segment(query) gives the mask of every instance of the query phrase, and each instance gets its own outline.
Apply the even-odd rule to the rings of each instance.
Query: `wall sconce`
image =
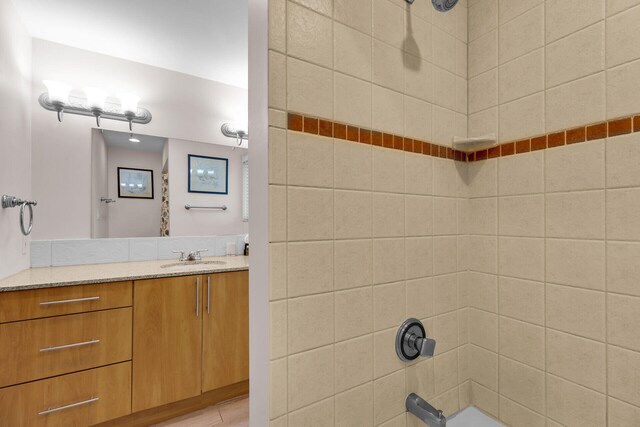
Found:
[[[98,88],[88,87],[84,89],[86,99],[70,96],[71,86],[65,83],[48,80],[43,81],[47,88],[47,92],[41,94],[38,99],[41,106],[47,110],[57,112],[57,120],[61,123],[63,112],[86,116],[94,116],[98,127],[100,127],[100,118],[128,122],[130,132],[132,128],[132,123],[145,124],[149,123],[153,117],[147,109],[138,107],[139,97],[133,94],[123,93],[118,94],[120,104],[107,101],[107,92]]]
[[[236,129],[234,125],[230,123],[224,123],[221,127],[221,131],[225,136],[235,138],[237,141],[237,145],[240,146],[245,138],[248,142],[248,133],[240,129]]]

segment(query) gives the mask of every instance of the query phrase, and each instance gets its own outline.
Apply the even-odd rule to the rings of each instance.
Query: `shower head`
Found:
[[[456,4],[458,0],[432,0],[432,3],[435,9],[441,12],[445,12],[448,11],[453,8]],[[408,2],[407,3],[411,4],[415,1],[413,0],[405,0]]]

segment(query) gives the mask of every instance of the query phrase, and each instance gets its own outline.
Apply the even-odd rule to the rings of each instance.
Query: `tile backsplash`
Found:
[[[156,260],[178,258],[178,254],[171,252],[175,250],[185,251],[206,250],[202,256],[226,256],[227,243],[236,243],[236,255],[244,254],[244,235],[227,235],[222,236],[165,237],[151,238],[56,240],[40,240],[31,242],[31,268],[58,266]]]

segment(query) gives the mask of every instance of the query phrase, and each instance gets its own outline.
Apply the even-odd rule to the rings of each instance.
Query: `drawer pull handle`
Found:
[[[70,344],[52,347],[43,348],[38,351],[42,352],[46,352],[64,349],[96,344],[100,342],[99,338],[98,340],[92,340],[84,342]]]
[[[64,410],[92,403],[97,401],[100,399],[97,397],[92,397],[92,398],[79,402],[74,403],[67,405],[54,408],[50,408],[41,412],[38,413],[38,415],[45,415],[63,410]]]
[[[39,305],[42,306],[56,305],[70,303],[83,302],[92,301],[96,301],[100,299],[99,295],[98,296],[90,297],[74,299],[64,300],[52,301],[40,302]]]

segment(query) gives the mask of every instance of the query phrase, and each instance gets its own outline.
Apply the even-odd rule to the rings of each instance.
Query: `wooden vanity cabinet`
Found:
[[[248,380],[249,346],[248,271],[233,272],[136,281],[134,287],[133,375],[132,410],[136,412],[182,400],[243,381]]]

